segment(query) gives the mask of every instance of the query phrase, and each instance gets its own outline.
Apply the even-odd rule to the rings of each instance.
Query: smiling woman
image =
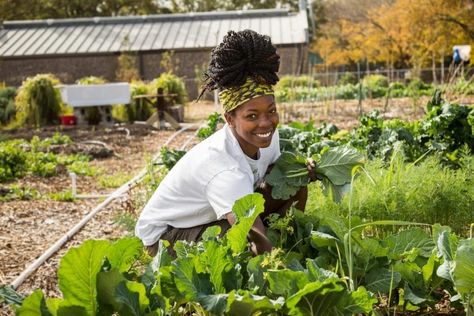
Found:
[[[212,51],[203,91],[218,89],[220,100],[223,106],[226,123],[223,128],[190,150],[170,171],[146,205],[141,214],[136,227],[136,234],[148,249],[151,255],[156,254],[159,239],[166,239],[173,245],[177,240],[198,241],[207,227],[217,225],[221,227],[221,234],[225,233],[235,221],[232,208],[236,200],[246,195],[256,192],[262,193],[265,199],[265,211],[262,216],[257,218],[248,236],[252,251],[257,254],[272,250],[272,245],[267,237],[264,222],[265,217],[272,213],[278,213],[283,216],[293,203],[299,210],[304,210],[307,197],[306,186],[287,200],[276,200],[271,197],[271,188],[264,181],[265,175],[280,155],[279,138],[277,127],[279,120],[272,86],[278,82],[279,56],[269,37],[249,30],[239,32],[229,31],[221,43]],[[170,249],[172,256],[174,251]]]

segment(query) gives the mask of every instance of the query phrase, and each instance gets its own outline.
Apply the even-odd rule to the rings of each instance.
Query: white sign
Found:
[[[85,85],[64,85],[58,86],[63,102],[73,107],[82,107],[106,105],[119,104],[129,104],[131,100],[130,88],[128,83],[109,83],[107,84]]]

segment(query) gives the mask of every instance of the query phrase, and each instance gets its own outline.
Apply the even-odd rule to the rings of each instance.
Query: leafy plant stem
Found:
[[[388,309],[390,309],[392,293],[393,285],[394,268],[392,264],[391,269],[391,277],[390,282],[389,293],[388,291],[389,295],[387,305],[388,305]]]

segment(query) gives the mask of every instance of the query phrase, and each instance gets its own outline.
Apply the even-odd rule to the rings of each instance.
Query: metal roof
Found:
[[[5,21],[0,32],[0,56],[5,57],[40,56],[79,54],[113,53],[125,50],[137,51],[190,49],[215,47],[229,30],[239,31],[246,29],[251,29],[259,33],[271,36],[273,44],[278,45],[308,43],[308,24],[305,10],[294,14],[282,9],[272,9],[270,10],[250,10],[140,16],[114,17],[99,17],[91,18],[20,21]],[[129,45],[123,45],[127,37]]]

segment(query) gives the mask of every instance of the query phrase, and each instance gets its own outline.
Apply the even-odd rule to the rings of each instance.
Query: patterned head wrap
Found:
[[[223,106],[224,112],[227,113],[235,109],[244,103],[250,100],[260,96],[270,95],[274,96],[274,91],[271,85],[258,82],[250,77],[248,77],[246,81],[242,86],[229,88],[221,91],[219,94],[219,98]]]

